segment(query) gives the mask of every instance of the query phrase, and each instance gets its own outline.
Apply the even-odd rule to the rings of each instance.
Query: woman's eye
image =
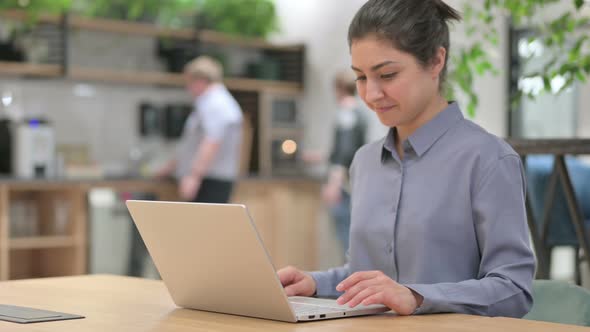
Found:
[[[381,78],[386,80],[391,79],[392,79],[398,74],[396,73],[389,73],[387,74],[383,74],[382,73]]]
[[[357,81],[364,81],[366,80],[366,76],[359,76],[354,80]]]

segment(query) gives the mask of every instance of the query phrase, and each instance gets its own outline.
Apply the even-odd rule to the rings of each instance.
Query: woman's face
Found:
[[[359,95],[371,110],[375,112],[383,124],[389,127],[410,126],[420,123],[420,116],[433,102],[439,91],[439,74],[444,64],[444,48],[441,48],[432,64],[425,69],[413,55],[401,51],[392,46],[391,42],[371,36],[353,41],[351,47],[352,67],[357,76],[357,88]],[[440,58],[442,52],[442,62]]]

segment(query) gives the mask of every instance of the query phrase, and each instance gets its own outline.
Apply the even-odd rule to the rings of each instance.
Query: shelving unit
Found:
[[[176,186],[170,182],[124,180],[118,181],[6,181],[0,180],[0,280],[85,274],[87,270],[88,241],[87,236],[88,210],[87,194],[91,189],[106,187],[124,191],[141,191],[152,192],[164,200],[174,200],[176,196]],[[15,229],[29,223],[33,218],[36,228],[26,230],[28,234],[17,234]],[[31,210],[35,210],[35,218],[26,213]],[[57,204],[61,204],[62,213],[58,213]]]
[[[303,92],[303,66],[305,49],[304,45],[276,45],[261,39],[247,39],[207,30],[180,29],[163,28],[152,24],[106,19],[94,19],[69,15],[41,15],[38,19],[39,23],[57,25],[66,31],[73,29],[87,30],[147,37],[160,38],[191,43],[253,49],[261,51],[264,57],[270,57],[279,64],[281,81],[246,78],[229,77],[224,80],[225,84],[234,95],[250,121],[252,129],[250,161],[249,170],[263,176],[273,176],[273,159],[280,158],[287,165],[292,164],[289,156],[278,153],[273,147],[280,139],[294,139],[300,142],[301,136],[301,127],[277,128],[272,120],[275,100],[289,100],[295,102]],[[61,65],[38,65],[0,62],[0,75],[21,75],[31,77],[62,78],[80,81],[138,85],[155,85],[169,87],[184,87],[184,76],[178,73],[147,71],[119,70],[107,68],[97,68],[74,66],[69,66],[66,60]],[[0,17],[22,21],[27,20],[24,11],[0,11]],[[67,38],[65,32],[62,38]]]
[[[65,186],[54,183],[14,183],[0,186],[0,280],[14,279],[38,276],[53,276],[77,274],[83,274],[86,270],[86,201],[78,186]],[[58,203],[62,205],[61,209],[57,207]],[[26,224],[35,226],[27,228]]]
[[[285,70],[286,76],[291,78],[287,81],[266,80],[246,78],[228,78],[224,81],[230,90],[263,92],[292,93],[301,93],[303,88],[301,71],[304,49],[304,45],[276,45],[260,39],[246,39],[213,31],[202,30],[162,28],[152,24],[106,19],[87,18],[76,16],[41,15],[36,19],[40,23],[59,25],[66,29],[80,29],[158,38],[168,38],[214,44],[222,46],[234,46],[258,49],[277,56],[284,62],[297,69],[289,68]],[[69,67],[67,63],[61,64],[37,64],[0,62],[0,75],[48,77],[107,83],[116,83],[146,85],[158,85],[176,87],[183,87],[183,77],[179,74],[163,72],[143,72],[115,70],[103,68]],[[0,11],[0,17],[18,21],[27,21],[27,15],[22,11],[14,10]]]

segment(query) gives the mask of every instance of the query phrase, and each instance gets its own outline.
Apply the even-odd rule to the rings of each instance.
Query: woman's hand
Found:
[[[313,296],[316,291],[316,284],[314,279],[308,274],[292,266],[287,266],[277,272],[279,278],[287,296]]]
[[[423,300],[422,296],[404,286],[399,284],[380,271],[365,271],[354,273],[340,283],[336,288],[337,291],[346,292],[336,300],[340,304],[348,304],[351,308],[359,304],[367,305],[376,304],[383,304],[401,315],[410,315],[421,305]]]

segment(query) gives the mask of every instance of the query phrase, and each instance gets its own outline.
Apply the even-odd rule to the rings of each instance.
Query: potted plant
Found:
[[[237,36],[265,38],[271,33],[278,30],[276,11],[273,0],[243,0],[239,1],[231,0],[198,0],[198,4],[197,28],[204,29],[209,29]]]
[[[473,87],[475,77],[491,73],[495,74],[498,70],[492,65],[491,56],[487,49],[497,49],[500,37],[494,23],[496,17],[505,17],[513,27],[526,27],[537,32],[541,42],[552,56],[547,62],[542,71],[530,75],[542,78],[544,91],[551,92],[551,81],[558,76],[566,78],[565,83],[560,88],[558,93],[567,89],[576,81],[585,81],[590,74],[590,39],[587,32],[590,19],[581,14],[584,6],[590,6],[585,0],[570,0],[571,6],[567,7],[557,18],[542,20],[536,19],[537,15],[560,1],[554,0],[538,0],[516,1],[484,0],[482,5],[467,1],[463,9],[463,15],[465,22],[465,32],[469,40],[468,44],[459,48],[452,58],[452,66],[449,74],[449,78],[453,85],[465,94],[468,99],[467,111],[470,116],[474,116],[478,103],[478,97],[475,93]],[[517,105],[524,96],[532,99],[536,97],[520,90],[511,97],[512,106]],[[454,99],[451,89],[449,99]]]

